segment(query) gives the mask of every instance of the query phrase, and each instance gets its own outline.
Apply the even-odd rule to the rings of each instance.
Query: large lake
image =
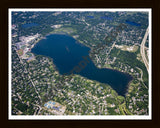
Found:
[[[115,90],[116,90],[119,95],[125,96],[125,94],[127,90],[128,83],[132,80],[132,77],[128,74],[120,72],[115,70],[109,69],[100,69],[96,67],[90,58],[89,55],[90,48],[87,47],[81,44],[73,38],[70,36],[63,34],[54,34],[46,36],[46,39],[43,39],[37,43],[31,51],[31,52],[35,54],[40,55],[48,56],[52,58],[56,67],[60,74],[67,74],[71,73],[78,74],[92,80],[95,80],[99,82],[108,84]]]

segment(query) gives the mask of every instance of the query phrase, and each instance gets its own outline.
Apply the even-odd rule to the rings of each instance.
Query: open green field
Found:
[[[61,27],[63,28],[58,28],[51,32],[52,33],[65,33],[70,34],[76,32],[76,30],[72,28],[68,27]]]
[[[123,45],[116,45],[116,48],[120,49],[124,51],[132,52],[136,52],[137,51],[139,47],[135,45],[131,46]]]

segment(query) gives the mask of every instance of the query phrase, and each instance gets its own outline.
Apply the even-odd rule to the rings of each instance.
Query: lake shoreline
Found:
[[[124,75],[130,79],[129,82],[126,83],[128,83],[125,88],[128,88],[130,84],[133,79],[133,76],[126,72],[122,72],[116,69],[110,68],[100,68],[95,65],[92,59],[89,54],[88,52],[88,57],[89,55],[90,59],[96,68],[100,70],[106,69],[111,71],[116,72],[123,75],[124,78]],[[81,44],[79,45],[84,45],[86,47],[85,45],[79,42],[79,40],[77,40],[70,35],[66,33],[57,33],[59,34],[55,33],[48,33],[50,34],[46,34],[46,36],[42,37],[38,40],[36,44],[42,40],[45,39],[47,39],[47,36],[54,35],[63,35],[68,36],[74,39],[76,43]],[[53,62],[53,66],[57,67],[56,68],[56,69],[60,75],[64,75],[57,69],[59,69],[57,65],[54,63],[54,59],[52,57],[44,55],[41,54],[42,56],[51,58]],[[88,79],[97,81],[97,82],[102,83],[108,85],[112,88],[112,85],[111,85],[107,83],[98,81],[96,80],[98,79],[94,79],[88,78]],[[128,91],[127,90],[123,96],[125,96],[125,95]],[[91,48],[87,46],[90,50]],[[83,77],[87,78],[88,77],[82,76]],[[36,54],[39,55],[40,55],[40,54]],[[117,90],[116,92],[118,93]],[[117,94],[120,95],[122,94]],[[80,75],[79,73],[78,75]]]

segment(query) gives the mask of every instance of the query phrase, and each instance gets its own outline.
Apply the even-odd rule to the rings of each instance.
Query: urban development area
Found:
[[[123,11],[109,12],[63,12],[59,11],[55,12],[41,12],[13,11],[11,14],[12,18],[11,33],[12,38],[11,47],[12,58],[11,65],[11,108],[12,115],[148,115],[149,113],[149,77],[149,29],[148,12],[129,12]],[[58,34],[60,33],[64,33],[72,37],[82,44],[91,49],[89,55],[97,68],[107,68],[130,74],[133,78],[129,84],[125,96],[119,95],[110,85],[86,78],[80,75],[75,74],[65,75],[61,75],[57,69],[52,58],[41,55],[36,55],[30,51],[38,42],[46,37],[46,35],[53,34]]]

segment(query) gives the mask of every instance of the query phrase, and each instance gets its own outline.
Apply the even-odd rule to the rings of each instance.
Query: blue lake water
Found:
[[[28,28],[40,25],[36,23],[29,23],[27,24],[23,24],[22,27],[24,28]]]
[[[106,16],[102,16],[101,19],[110,20],[114,19],[113,18]]]
[[[93,16],[87,16],[87,18],[89,18],[93,19],[95,17]]]
[[[90,58],[89,55],[90,48],[87,47],[81,44],[73,38],[70,36],[63,34],[53,34],[51,35],[46,36],[46,39],[43,39],[40,41],[32,48],[31,52],[38,55],[42,55],[47,56],[52,58],[56,67],[60,74],[69,74],[71,73],[78,74],[92,80],[95,80],[99,82],[108,84],[115,90],[116,90],[119,95],[123,95],[124,96],[126,92],[128,83],[133,79],[130,75],[115,70],[107,69],[100,69],[96,67]]]
[[[141,26],[141,24],[140,24],[126,20],[126,23],[131,25],[134,26]]]

